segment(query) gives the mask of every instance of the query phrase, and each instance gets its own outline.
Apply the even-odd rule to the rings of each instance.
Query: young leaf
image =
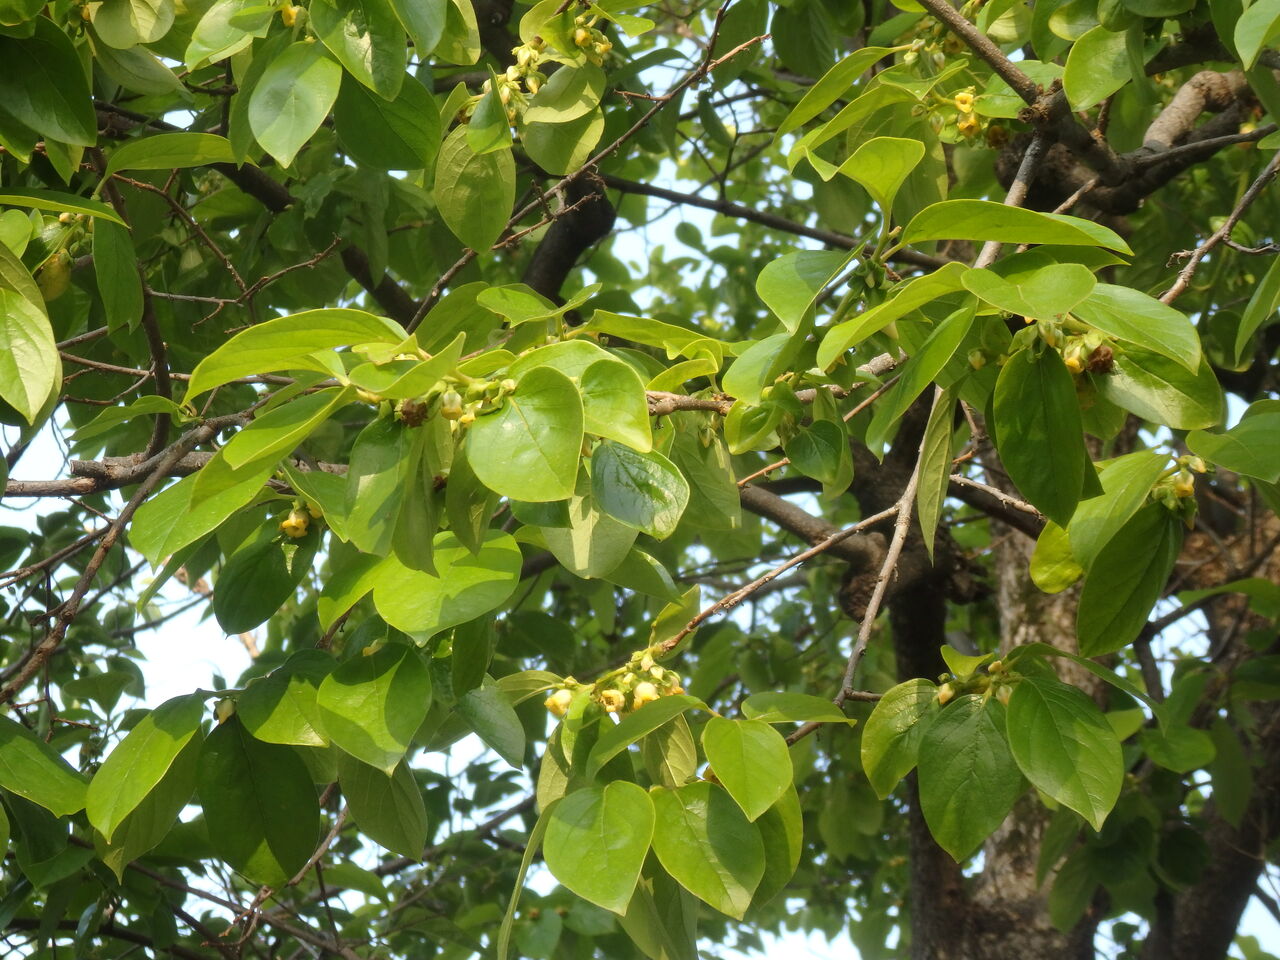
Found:
[[[663,827],[653,835],[653,849],[665,870],[688,891],[721,912],[738,919],[743,917],[764,874],[765,851],[759,828],[748,820],[724,788],[706,781],[699,781],[674,790],[658,789],[651,794],[658,821]]]
[[[313,0],[308,9],[311,23],[316,35],[345,68],[347,73],[386,100],[395,100],[405,79],[406,49],[404,30],[388,0],[359,0],[355,2],[335,4],[328,0]]]
[[[802,319],[818,294],[843,268],[850,256],[846,251],[797,251],[770,261],[761,271],[756,281],[756,291],[760,298],[778,317],[788,332],[794,333],[799,329]]]
[[[519,581],[522,558],[519,547],[509,535],[493,529],[488,532],[480,551],[474,554],[450,532],[437,533],[433,546],[435,575],[407,568],[393,556],[385,559],[366,582],[373,588],[375,608],[389,624],[409,633],[431,635],[494,610],[509,598]]]
[[[327,56],[321,44],[298,41],[292,44],[270,63],[251,92],[248,107],[248,122],[258,143],[284,167],[290,166],[298,152],[311,138],[330,111],[338,95],[343,68]]]
[[[189,400],[207,391],[243,376],[289,369],[317,369],[327,373],[327,368],[314,366],[306,361],[307,355],[319,351],[365,343],[399,344],[406,338],[405,331],[392,321],[350,308],[329,308],[308,311],[266,321],[238,333],[201,360],[193,371],[186,396]]]
[[[582,401],[577,388],[568,377],[551,367],[537,367],[523,376],[516,390],[498,411],[478,418],[468,431],[466,448],[468,459],[478,479],[491,490],[505,496],[530,502],[541,502],[567,499],[574,495],[584,430]]]
[[[0,287],[0,399],[9,404],[30,423],[34,424],[38,414],[53,389],[60,366],[56,345],[48,317],[39,307],[14,290]]]
[[[1010,751],[1025,776],[1039,791],[1078,812],[1099,831],[1118,798],[1124,775],[1124,764],[1117,736],[1092,700],[1077,688],[1045,676],[1027,676],[1016,685],[1008,703],[1007,728]]]
[[[176,132],[155,134],[126,141],[110,154],[104,178],[122,170],[165,170],[203,166],[207,164],[234,162],[234,154],[229,141],[224,137],[206,133]]]
[[[1112,230],[1091,221],[1067,215],[1046,213],[987,200],[957,199],[934,203],[916,215],[903,231],[901,242],[910,243],[946,239],[965,239],[975,241],[998,241],[1012,243],[1100,246],[1124,253],[1133,253],[1125,241]]]
[[[756,820],[778,800],[792,784],[793,771],[787,744],[781,735],[763,720],[735,720],[713,716],[704,727],[701,740],[704,752],[717,780],[725,787],[751,821]]]
[[[591,457],[592,495],[596,504],[616,520],[660,540],[674,532],[689,500],[689,485],[679,471],[667,458],[656,452],[640,453],[626,446],[606,441],[597,446]]]
[[[579,385],[584,411],[584,428],[589,433],[624,444],[641,453],[648,453],[652,447],[652,435],[644,385],[634,368],[622,361],[606,356],[589,364],[579,375]]]
[[[679,694],[659,698],[624,716],[618,724],[607,729],[596,742],[587,759],[585,774],[589,779],[593,778],[611,759],[631,745],[689,709],[707,709],[706,705],[698,698],[685,694]]]
[[[1180,364],[1194,374],[1200,366],[1202,352],[1199,338],[1190,320],[1181,312],[1138,290],[1123,286],[1099,283],[1091,294],[1074,308],[1073,312],[1077,317],[1101,331],[1117,338],[1149,349]]]
[[[1107,463],[1098,474],[1105,495],[1082,501],[1067,528],[1071,552],[1081,567],[1087,569],[1102,548],[1142,505],[1168,463],[1168,457],[1151,451],[1138,451],[1115,459]]]
[[[317,705],[318,687],[334,665],[332,657],[319,650],[302,650],[294,654],[280,667],[267,676],[256,679],[247,686],[237,701],[237,714],[254,737],[265,742],[303,746],[326,746],[329,741],[323,733]]]
[[[551,808],[544,843],[544,853],[548,869],[565,886],[585,899],[615,913],[625,914],[654,834],[655,809],[648,793],[638,785],[625,781],[615,781],[604,787],[592,787],[569,794]]]
[[[467,137],[468,130],[465,124],[457,127],[447,136],[439,151],[435,173],[434,191],[441,214],[447,226],[462,243],[483,254],[498,240],[510,215],[515,196],[515,171],[511,151],[503,150],[477,155],[469,145]]]

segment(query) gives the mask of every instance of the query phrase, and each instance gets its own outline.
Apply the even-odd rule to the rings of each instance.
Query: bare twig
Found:
[[[1218,245],[1227,239],[1243,215],[1280,170],[1280,151],[1272,157],[1263,171],[1245,192],[1224,223],[1192,252],[1181,255],[1188,257],[1188,262],[1180,271],[1174,283],[1159,299],[1168,305],[1187,290],[1201,261]]]

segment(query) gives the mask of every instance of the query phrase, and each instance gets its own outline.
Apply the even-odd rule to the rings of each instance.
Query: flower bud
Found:
[[[221,698],[215,705],[215,717],[218,723],[221,724],[230,718],[235,712],[236,705],[234,700],[230,698]]]
[[[590,31],[584,27],[579,26],[574,32],[574,44],[583,49],[592,43],[592,39]]]
[[[461,395],[455,390],[450,389],[440,396],[440,414],[447,419],[456,420],[463,416],[463,403]]]
[[[645,704],[659,699],[659,694],[657,689],[653,683],[647,681],[643,681],[636,685],[632,694],[633,708],[637,709]]]
[[[288,537],[296,539],[306,535],[310,520],[308,510],[295,508],[290,513],[287,518],[280,523],[280,528]]]
[[[573,699],[573,695],[571,691],[567,689],[560,689],[551,694],[544,702],[544,706],[556,717],[561,717],[565,716]]]
[[[1007,705],[1011,697],[1012,687],[1007,684],[1001,684],[996,689],[995,694],[998,701],[1003,705]]]
[[[938,689],[937,696],[937,700],[940,706],[944,706],[955,696],[955,687],[949,682],[941,685]]]

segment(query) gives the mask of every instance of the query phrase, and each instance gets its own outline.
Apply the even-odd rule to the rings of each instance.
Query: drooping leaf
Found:
[[[416,860],[421,857],[428,835],[428,817],[421,791],[410,769],[402,760],[389,774],[344,753],[338,757],[339,783],[353,819],[363,833],[391,852]]]
[[[322,46],[316,43],[294,42],[269,64],[250,94],[247,119],[257,142],[283,166],[289,167],[297,154],[317,130],[333,106],[339,91],[343,67],[326,55]]]
[[[733,720],[722,717],[713,717],[702,730],[702,746],[716,778],[727,790],[751,821],[755,821],[779,799],[792,784],[792,766],[787,746],[782,736],[763,720]]]
[[[431,701],[432,685],[428,669],[417,651],[403,644],[390,643],[373,652],[360,652],[334,669],[321,683],[317,695],[317,709],[323,731],[333,743],[355,758],[381,770],[389,776],[404,756],[412,738],[425,717]]]
[[[544,848],[547,867],[560,882],[586,900],[619,914],[625,913],[655,831],[655,806],[643,788],[627,781],[615,781],[604,787],[592,787],[572,793],[550,808]]]
[[[998,701],[967,694],[947,705],[927,728],[919,745],[919,790],[922,813],[936,842],[958,862],[966,860],[1003,821],[1023,789],[1021,776],[1004,734],[1003,710]]]
[[[924,678],[904,681],[887,691],[876,704],[866,722],[861,741],[861,756],[863,768],[872,786],[883,800],[901,779],[915,767],[924,734],[938,713],[937,686]]]
[[[1015,687],[1008,703],[1007,728],[1010,749],[1021,771],[1038,790],[1079,813],[1099,831],[1119,796],[1125,770],[1118,738],[1093,701],[1079,689],[1048,677],[1024,677]]]
[[[281,886],[305,864],[319,841],[320,816],[316,791],[306,767],[292,747],[265,743],[252,737],[235,715],[218,726],[205,740],[198,764],[197,791],[203,807],[211,844],[220,857],[255,883]]]

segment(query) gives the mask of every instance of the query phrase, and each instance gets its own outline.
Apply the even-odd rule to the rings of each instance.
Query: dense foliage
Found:
[[[1278,0],[893,0],[730,0],[717,4],[483,0],[0,0],[0,388],[5,506],[41,503],[38,522],[0,527],[0,935],[20,956],[696,958],[788,929],[848,935],[864,957],[1159,957],[1270,956],[1237,928],[1251,898],[1280,914],[1268,887],[1280,824],[1280,444],[1278,196]],[[255,658],[246,675],[149,707],[139,636],[171,627],[188,599]],[[52,435],[71,453],[62,471],[30,454]]]

